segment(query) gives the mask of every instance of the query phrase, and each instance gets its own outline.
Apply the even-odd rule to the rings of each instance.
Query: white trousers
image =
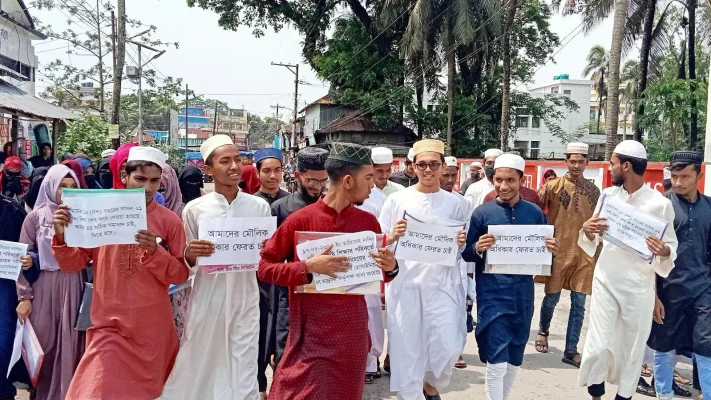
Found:
[[[501,363],[493,364],[487,363],[486,376],[486,386],[487,400],[508,400],[520,367],[505,363]]]
[[[377,361],[383,352],[385,335],[382,316],[382,309],[381,294],[370,294],[364,296],[365,298],[368,311],[368,325],[371,341],[371,348],[369,352],[366,367],[366,373],[373,373],[377,372]]]

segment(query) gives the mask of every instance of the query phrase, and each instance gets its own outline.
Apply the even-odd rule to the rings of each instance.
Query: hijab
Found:
[[[22,162],[19,157],[11,156],[5,160],[2,171],[0,174],[0,183],[1,193],[7,197],[14,198],[20,197],[29,191],[29,180],[21,174],[22,166]],[[10,172],[10,169],[17,170],[17,172]]]
[[[200,190],[203,186],[203,179],[201,170],[197,167],[193,165],[185,165],[180,171],[178,177],[179,186],[182,197],[182,203],[186,204],[202,195]]]
[[[33,211],[37,213],[39,217],[36,237],[37,249],[39,253],[40,263],[41,270],[46,270],[55,271],[60,269],[52,253],[52,247],[51,243],[54,235],[53,216],[59,205],[56,201],[56,193],[62,181],[65,177],[72,177],[79,187],[79,180],[73,170],[66,166],[66,165],[53,165],[47,172],[40,186],[37,200]]]
[[[121,146],[111,158],[110,163],[110,169],[113,175],[113,189],[125,189],[126,185],[121,181],[120,172],[121,167],[128,159],[130,149],[139,145],[135,143],[126,143]]]
[[[252,165],[244,165],[241,172],[241,178],[245,185],[244,191],[249,194],[253,194],[257,192],[261,185],[256,168]]]
[[[104,189],[113,189],[113,176],[110,167],[110,161],[111,157],[105,157],[100,160],[97,165],[96,172],[98,185]]]
[[[75,161],[79,163],[82,168],[83,176],[88,188],[93,189],[97,188],[96,177],[96,173],[95,168],[93,163],[88,157],[84,156],[75,157]],[[94,169],[94,173],[87,174],[87,169],[91,167]]]
[[[176,213],[179,217],[181,216],[183,207],[181,190],[175,170],[167,165],[162,169],[161,180],[162,193],[165,199],[165,207]]]
[[[79,184],[80,188],[84,189],[88,188],[88,187],[84,178],[84,174],[83,169],[77,161],[73,160],[65,160],[60,163],[65,165],[72,169],[75,175],[78,179]]]
[[[39,193],[40,188],[43,181],[50,167],[40,167],[35,169],[34,170],[31,179],[30,188],[25,200],[26,205],[31,209],[34,209]]]

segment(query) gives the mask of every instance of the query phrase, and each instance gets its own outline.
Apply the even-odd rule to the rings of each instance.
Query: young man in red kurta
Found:
[[[295,232],[300,231],[350,233],[364,231],[381,232],[379,224],[373,214],[354,208],[368,198],[372,185],[373,168],[369,149],[353,144],[335,143],[326,164],[331,186],[325,196],[317,202],[291,214],[266,244],[261,256],[258,275],[261,280],[289,287],[290,329],[285,352],[278,369],[269,396],[269,400],[361,400],[364,383],[363,375],[370,346],[367,309],[363,295],[350,295],[293,293],[293,287],[310,283],[314,272],[336,277],[335,273],[348,271],[347,257],[326,255],[329,250],[308,260],[298,260],[295,254]],[[397,273],[397,263],[392,252],[382,247],[372,257],[384,272],[387,280],[391,280]]]
[[[183,259],[186,241],[182,223],[176,214],[154,202],[153,197],[160,186],[161,170],[165,164],[165,155],[155,148],[135,147],[130,150],[129,158],[121,178],[128,188],[144,188],[145,192],[148,229],[137,232],[135,245],[107,245],[92,249],[71,248],[66,245],[64,231],[70,220],[69,207],[61,204],[54,215],[53,252],[61,269],[68,272],[81,270],[91,259],[94,264],[94,290],[91,311],[92,326],[87,332],[87,348],[70,385],[67,400],[102,399],[120,400],[151,399],[158,397],[171,370],[178,350],[178,341],[168,294],[168,285],[184,283],[188,279],[189,271]]]

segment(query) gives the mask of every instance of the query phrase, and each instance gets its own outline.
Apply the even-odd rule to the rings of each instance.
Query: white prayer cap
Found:
[[[200,151],[204,161],[208,161],[207,160],[214,150],[220,147],[228,145],[234,145],[233,140],[228,136],[223,134],[219,134],[211,137],[204,141],[200,147]]]
[[[497,157],[503,154],[503,151],[499,149],[487,149],[484,154],[484,158],[495,157]]]
[[[104,158],[113,156],[116,152],[116,150],[112,149],[106,149],[108,150],[104,150],[101,154],[101,158]]]
[[[614,153],[627,156],[647,160],[647,153],[645,148],[642,143],[634,140],[624,140],[618,144],[614,150]]]
[[[407,159],[411,162],[415,161],[414,160],[414,149],[412,148],[410,148],[408,152]]]
[[[494,169],[503,168],[512,168],[524,172],[525,168],[525,160],[521,156],[512,154],[502,154],[496,158]]]
[[[577,142],[579,143],[569,143],[567,146],[566,153],[569,154],[580,154],[587,155],[589,150],[589,145],[585,143],[581,143]]]
[[[457,160],[456,158],[452,156],[447,156],[449,157],[445,157],[445,166],[448,167],[452,167],[450,166],[457,167],[458,167]]]
[[[371,158],[374,164],[389,164],[393,163],[393,153],[391,149],[384,147],[375,147],[371,149]]]
[[[471,166],[473,166],[481,168],[483,167],[481,163],[481,162],[476,161],[471,163]]]
[[[671,171],[669,167],[665,167],[663,170],[663,178],[664,180],[671,179]]]
[[[130,149],[127,161],[129,162],[134,161],[147,161],[152,162],[163,168],[165,164],[167,157],[164,153],[156,148],[145,146],[135,146]]]

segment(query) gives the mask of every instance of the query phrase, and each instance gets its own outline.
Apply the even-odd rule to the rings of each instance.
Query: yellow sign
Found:
[[[109,127],[108,138],[111,139],[118,139],[119,137],[119,125],[117,124],[110,124]]]

